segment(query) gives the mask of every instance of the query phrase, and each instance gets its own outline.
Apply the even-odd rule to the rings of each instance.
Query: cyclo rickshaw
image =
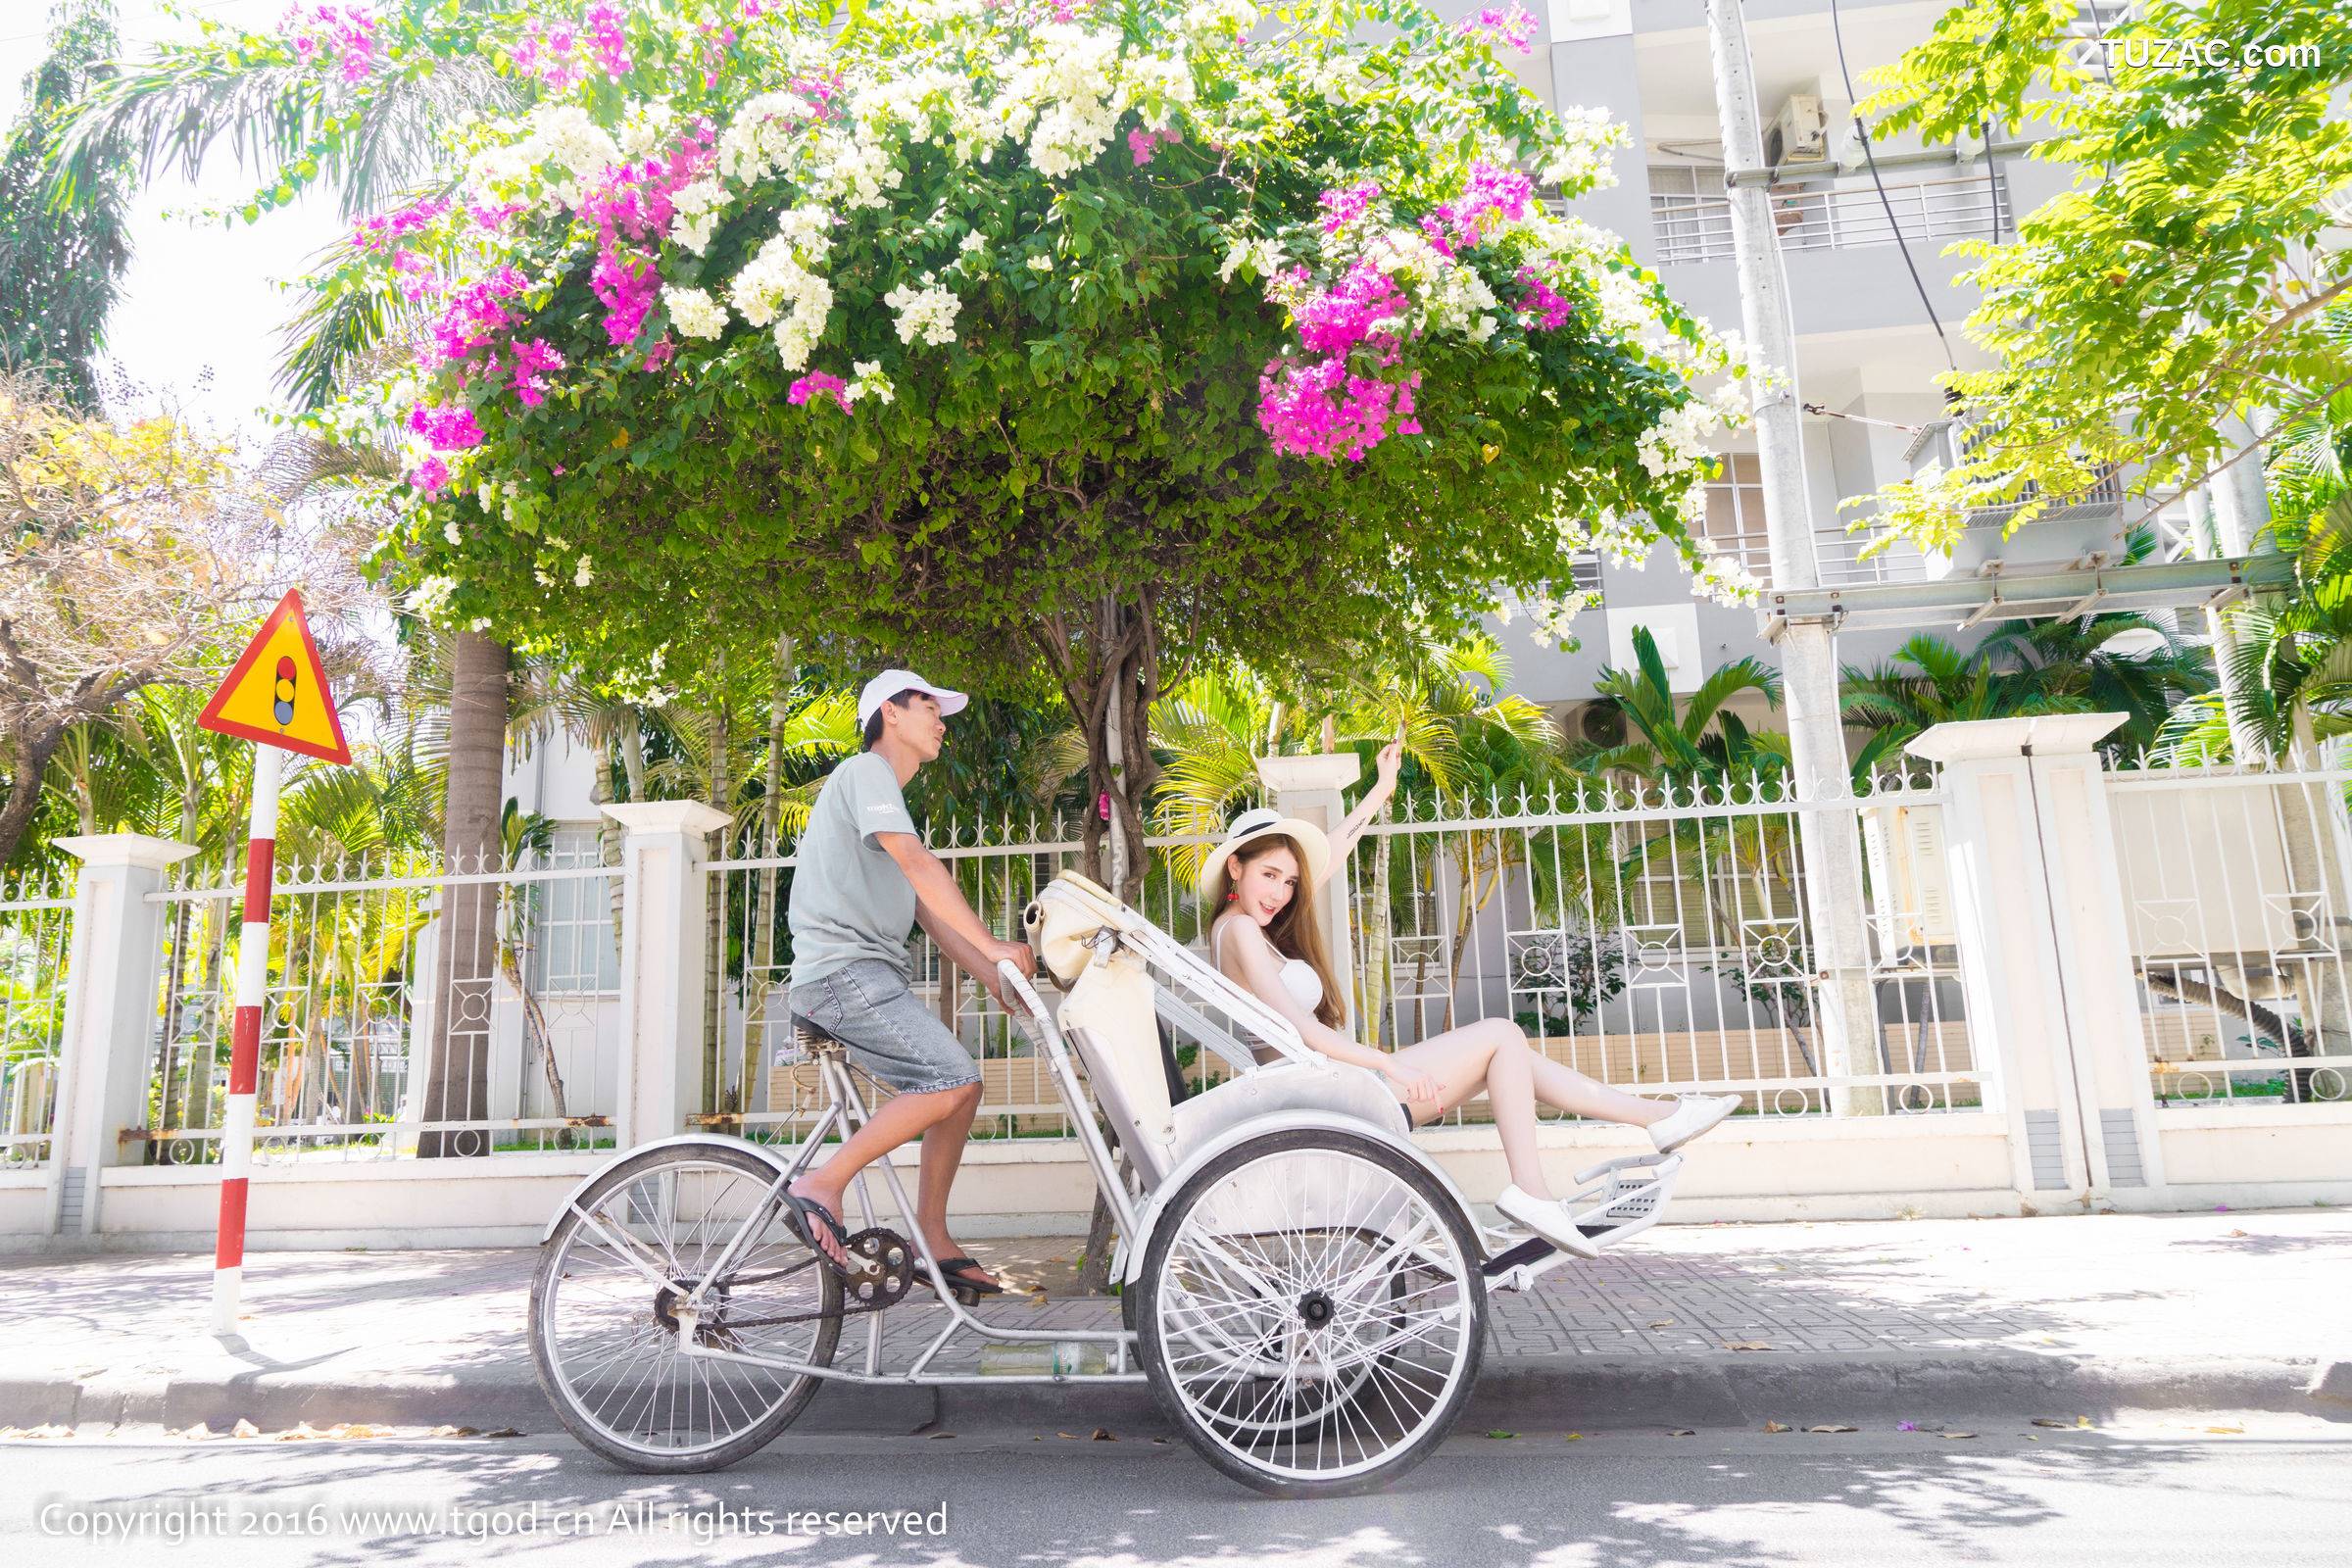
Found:
[[[577,1186],[545,1230],[528,1311],[538,1378],[564,1426],[594,1452],[630,1471],[676,1474],[723,1468],[759,1450],[801,1414],[823,1382],[928,1386],[975,1382],[1149,1383],[1158,1406],[1201,1455],[1226,1475],[1273,1495],[1338,1494],[1377,1489],[1426,1457],[1446,1436],[1473,1388],[1484,1348],[1488,1291],[1523,1289],[1573,1255],[1526,1233],[1483,1226],[1455,1183],[1400,1130],[1396,1098],[1376,1074],[1315,1053],[1281,1016],[1092,881],[1064,871],[1024,911],[1028,938],[1062,997],[1057,1013],[1009,963],[1000,970],[1007,1005],[1054,1082],[1117,1227],[1120,1328],[1023,1327],[975,1317],[976,1297],[951,1284],[919,1237],[898,1169],[884,1159],[858,1178],[851,1284],[821,1264],[784,1217],[783,1191],[828,1139],[863,1123],[868,1105],[837,1044],[800,1023],[794,1047],[817,1071],[825,1105],[803,1140],[782,1149],[708,1132],[665,1139],[629,1151]],[[1614,1158],[1581,1173],[1572,1206],[1587,1256],[1654,1223],[1682,1166],[1679,1154]],[[1222,1083],[1174,1102],[1159,1044],[1162,1024],[1210,1049],[1234,1070]],[[934,1364],[958,1334],[995,1346],[1059,1346],[1025,1371],[986,1374]],[[908,1301],[945,1310],[937,1331],[898,1367],[887,1366],[880,1315]],[[864,1354],[836,1363],[844,1322],[865,1318]],[[877,1221],[870,1185],[878,1173],[905,1233]]]

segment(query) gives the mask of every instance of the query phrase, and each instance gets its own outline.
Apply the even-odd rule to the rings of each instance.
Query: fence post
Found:
[[[52,1148],[48,1234],[83,1238],[98,1231],[101,1168],[136,1161],[119,1136],[124,1129],[144,1126],[146,1077],[157,1015],[164,909],[149,897],[161,888],[167,867],[199,852],[192,846],[139,834],[116,833],[59,838],[51,842],[81,859],[74,902]]]
[[[1259,758],[1257,770],[1275,809],[1332,832],[1346,815],[1344,790],[1361,775],[1361,759],[1353,751]],[[1350,867],[1346,858],[1339,858],[1321,892],[1318,911],[1330,950],[1329,955],[1336,975],[1346,977],[1357,974],[1350,918]],[[1341,1000],[1347,1014],[1342,1027],[1353,1029],[1353,987],[1343,983]]]
[[[708,879],[708,834],[729,824],[729,814],[697,801],[608,804],[601,809],[622,826],[623,906],[619,984],[623,1033],[615,1146],[624,1149],[682,1132],[703,1103],[703,1041]]]
[[[1908,751],[1941,764],[1947,798],[1947,849],[1970,1027],[2010,1122],[2015,1180],[2022,1199],[2056,1191],[2093,1204],[2118,1186],[2161,1185],[2143,1036],[2103,762],[2094,748],[2127,715],[2095,712],[1936,724],[1908,745]]]

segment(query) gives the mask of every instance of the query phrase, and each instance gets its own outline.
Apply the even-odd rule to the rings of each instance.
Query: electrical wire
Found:
[[[1889,224],[1890,231],[1928,318],[1939,341],[1948,367],[1956,371],[1957,367],[1950,343],[1903,236],[1875,159],[1868,130],[1858,111],[1851,117],[1873,180]],[[1855,101],[1855,92],[1842,36],[1838,0],[1829,0],[1835,45],[1849,105]]]

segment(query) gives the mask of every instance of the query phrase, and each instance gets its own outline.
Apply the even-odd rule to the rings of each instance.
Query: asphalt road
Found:
[[[1020,1435],[791,1439],[724,1475],[662,1481],[614,1474],[564,1439],[186,1442],[157,1436],[0,1443],[0,1559],[47,1568],[132,1561],[203,1565],[748,1563],[1107,1568],[1273,1562],[1450,1568],[1648,1568],[1652,1565],[2031,1564],[2314,1568],[2352,1563],[2352,1426],[2278,1415],[2215,1416],[2074,1432],[1989,1422],[1965,1441],[1928,1433],[1619,1433],[1459,1436],[1388,1494],[1348,1500],[1268,1501],[1228,1484],[1178,1444]],[[893,1537],[796,1532],[788,1510],[910,1510],[939,1523],[945,1532]],[[137,1524],[131,1542],[98,1536]]]

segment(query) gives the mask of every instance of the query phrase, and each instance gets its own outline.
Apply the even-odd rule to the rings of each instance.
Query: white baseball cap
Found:
[[[965,694],[929,683],[912,671],[902,668],[891,668],[883,671],[867,682],[860,692],[858,705],[858,723],[861,732],[883,704],[905,693],[921,692],[937,700],[943,717],[953,714],[967,707],[969,699]]]

